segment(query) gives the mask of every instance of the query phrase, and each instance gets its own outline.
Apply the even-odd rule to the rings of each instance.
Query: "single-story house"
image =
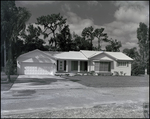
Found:
[[[65,73],[70,73],[83,72],[88,71],[86,72],[95,71],[95,73],[105,72],[109,72],[114,74],[116,72],[129,76],[131,75],[131,62],[134,60],[121,52],[117,52],[97,51],[90,51],[86,50],[74,51],[63,52],[53,51],[42,51],[37,49],[21,55],[17,58],[17,73],[20,75],[53,75],[56,73],[64,72]]]

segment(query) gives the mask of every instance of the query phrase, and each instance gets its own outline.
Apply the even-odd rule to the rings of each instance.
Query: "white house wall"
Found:
[[[116,70],[119,74],[120,76],[120,71],[124,72],[123,73],[123,76],[125,72],[125,75],[130,76],[131,74],[131,62],[130,61],[126,61],[124,62],[128,62],[128,67],[126,66],[117,66],[117,61],[116,60],[112,58],[107,55],[103,54],[100,54],[96,56],[92,58],[91,58],[89,62],[90,62],[89,65],[90,69],[89,67],[90,70],[88,71],[94,71],[95,67],[94,69],[95,65],[94,67],[95,63],[94,65],[94,60],[100,60],[102,58],[107,56],[109,58],[113,60],[109,62],[111,62],[111,73],[112,71],[113,75]]]
[[[51,57],[46,55],[47,54],[44,54],[39,51],[33,51],[35,52],[30,52],[26,54],[24,54],[17,58],[17,74],[23,74],[24,73],[22,69],[23,63],[36,63],[38,66],[38,62],[40,66],[41,62],[44,66],[47,62],[49,64],[53,64],[55,67],[56,63],[56,60],[55,59]],[[55,73],[56,69],[56,68],[54,68],[53,70]]]
[[[71,71],[71,60],[68,60],[68,71]]]
[[[117,66],[117,62],[116,61],[112,62],[114,63],[114,69],[111,69],[111,73],[112,71],[113,75],[116,70],[119,74],[120,75],[121,75],[120,72],[121,70],[123,73],[124,76],[124,72],[126,76],[131,76],[131,62],[130,61],[126,61],[124,62],[128,62],[128,67],[126,66]]]

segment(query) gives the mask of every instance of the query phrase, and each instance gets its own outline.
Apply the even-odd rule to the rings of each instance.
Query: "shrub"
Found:
[[[118,71],[114,71],[114,75],[117,76],[119,76],[119,72]]]
[[[69,76],[71,74],[66,74],[64,75]]]
[[[95,71],[90,71],[90,74],[93,75],[95,74]]]
[[[120,74],[123,75],[123,71],[120,71]]]

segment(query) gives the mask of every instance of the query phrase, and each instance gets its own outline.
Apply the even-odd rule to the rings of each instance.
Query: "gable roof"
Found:
[[[95,61],[114,61],[112,59],[106,56],[97,60],[92,60]]]
[[[80,51],[85,57],[90,58],[90,57],[95,55],[103,51],[94,51],[84,50],[80,50]]]
[[[44,52],[49,54],[56,58],[57,59],[62,59],[75,60],[89,60],[80,52],[76,51],[62,52],[55,52],[49,51],[51,52],[47,51],[49,52],[45,51],[47,52],[44,51]]]
[[[28,57],[28,55],[34,53],[35,52],[39,52],[53,59],[54,59],[56,58],[51,55],[49,55],[38,49],[34,49],[36,50],[30,51],[19,56],[17,59],[21,57]]]
[[[134,60],[123,53],[121,52],[114,52],[100,51],[92,51],[84,50],[80,50],[80,52],[82,52],[87,58],[91,58],[95,56],[99,55],[103,53],[107,55],[112,57],[113,58],[117,60]]]
[[[107,54],[112,57],[113,57],[117,60],[133,60],[133,59],[121,52],[104,52]]]
[[[114,52],[98,51],[90,51],[86,50],[74,51],[65,52],[51,51],[42,51],[38,49],[31,51],[27,53],[21,55],[17,58],[22,57],[27,57],[29,56],[27,55],[35,52],[39,52],[49,57],[49,58],[56,59],[62,59],[66,60],[64,59],[73,60],[88,60],[88,59],[101,54],[106,54],[106,55],[111,57],[117,60],[130,60],[130,61],[134,60],[123,53],[121,52]],[[101,59],[104,60],[109,60],[111,59],[104,57],[106,58]]]

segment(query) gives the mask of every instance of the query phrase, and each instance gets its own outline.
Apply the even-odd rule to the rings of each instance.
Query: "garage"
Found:
[[[28,75],[54,75],[54,67],[55,67],[53,63],[22,63],[22,69],[23,73],[21,74]]]
[[[17,73],[20,75],[54,75],[56,71],[56,62],[55,58],[37,49],[38,50],[31,51],[22,55],[20,55],[17,59]]]

